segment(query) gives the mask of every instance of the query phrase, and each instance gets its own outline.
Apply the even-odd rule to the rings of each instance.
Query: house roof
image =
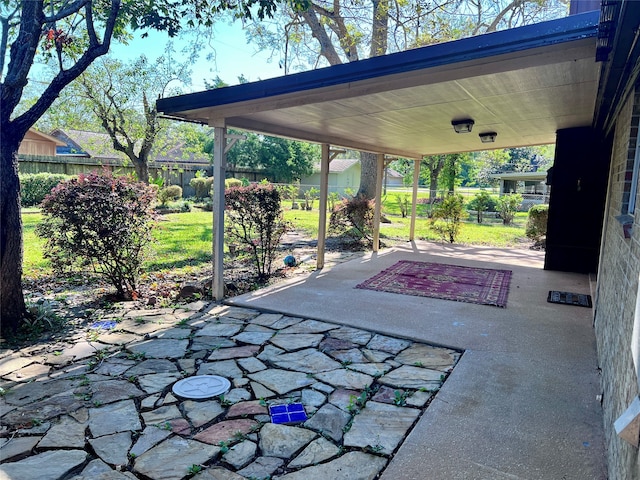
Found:
[[[66,144],[65,143],[59,139],[51,135],[46,134],[37,130],[34,128],[30,128],[27,135],[28,136],[36,137],[41,139],[47,141],[51,142],[58,146],[62,146]]]
[[[354,159],[334,158],[329,164],[329,173],[341,173],[353,167],[359,163],[359,159]],[[318,163],[314,165],[314,172],[320,172],[320,164]]]
[[[426,155],[487,149],[477,136],[483,132],[497,132],[496,141],[489,147],[498,148],[553,143],[558,129],[592,125],[598,81],[599,65],[595,61],[598,12],[591,12],[546,22],[272,79],[158,100],[158,110],[166,115],[216,126],[228,126],[274,135],[411,158],[419,158]],[[476,121],[471,134],[455,134],[450,121],[470,118]]]
[[[543,181],[547,179],[547,172],[543,171],[539,171],[537,172],[509,172],[493,174],[489,175],[490,178],[506,180],[527,181]]]
[[[112,141],[108,134],[104,133],[82,131],[71,129],[64,130],[56,129],[52,134],[53,136],[63,140],[70,149],[70,155],[80,155],[84,154],[92,158],[110,160],[122,160],[126,158],[124,154],[114,149]],[[210,164],[210,158],[207,154],[194,152],[187,149],[182,143],[162,149],[158,154],[152,154],[153,161],[161,163],[168,163],[172,162],[206,164]]]
[[[50,134],[53,136],[63,140],[70,149],[70,154],[81,155],[85,154],[88,157],[100,159],[121,160],[126,158],[124,154],[115,150],[112,145],[110,137],[105,133],[92,132],[69,129],[56,129]]]

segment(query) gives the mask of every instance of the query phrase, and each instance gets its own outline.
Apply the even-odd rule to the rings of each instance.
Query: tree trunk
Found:
[[[149,185],[149,176],[148,163],[146,159],[136,158],[132,158],[132,162],[134,166],[138,181]]]
[[[0,287],[0,331],[5,332],[15,332],[26,313],[26,309],[22,289],[22,262],[23,254],[22,231],[22,223],[20,211],[20,190],[18,174],[18,163],[17,154],[19,143],[16,139],[22,139],[3,125],[2,140],[0,144]]]
[[[431,170],[429,175],[430,179],[429,188],[429,201],[432,202],[436,199],[437,195],[437,188],[438,184],[439,170]]]
[[[376,191],[377,163],[377,154],[366,152],[360,152],[361,172],[359,189],[356,196],[361,196],[367,199],[374,199]]]

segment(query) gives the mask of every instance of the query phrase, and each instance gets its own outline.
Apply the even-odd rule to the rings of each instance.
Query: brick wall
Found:
[[[638,450],[617,436],[613,425],[615,421],[627,408],[639,393],[638,381],[631,353],[631,343],[640,269],[640,209],[636,210],[632,238],[624,238],[622,225],[615,217],[626,212],[627,199],[624,192],[628,192],[631,163],[628,158],[635,150],[635,137],[640,116],[640,93],[629,97],[625,103],[616,124],[608,192],[608,199],[598,277],[597,296],[594,322],[598,347],[599,364],[602,371],[602,380],[604,419],[610,480],[640,480],[640,456]]]

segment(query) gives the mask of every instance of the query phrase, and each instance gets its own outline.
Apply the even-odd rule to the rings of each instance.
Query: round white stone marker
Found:
[[[229,389],[231,385],[230,381],[223,377],[215,375],[200,375],[183,379],[175,383],[172,388],[174,394],[184,398],[199,399],[214,397],[226,393]]]

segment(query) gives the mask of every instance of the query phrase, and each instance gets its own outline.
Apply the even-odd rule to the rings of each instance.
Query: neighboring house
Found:
[[[516,193],[523,195],[523,201],[521,210],[526,211],[534,204],[549,203],[550,191],[547,181],[547,172],[505,172],[507,173],[490,174],[489,178],[500,180],[500,186],[499,191],[500,195]]]
[[[64,142],[53,136],[45,134],[31,127],[27,133],[21,143],[18,152],[19,155],[39,155],[52,156],[56,155],[56,148],[65,145]]]
[[[350,189],[354,191],[358,190],[360,183],[361,165],[359,159],[349,159],[335,158],[329,164],[329,174],[328,178],[329,192],[336,192],[340,194],[344,194],[346,189]],[[319,187],[320,183],[320,165],[319,163],[314,166],[313,174],[301,179],[301,188],[304,189],[311,187]],[[387,187],[403,187],[403,179],[402,175],[393,169],[387,168],[385,178]]]
[[[19,150],[20,158],[19,166],[21,173],[33,173],[46,172],[73,175],[103,168],[129,173],[134,171],[130,161],[124,154],[115,150],[108,134],[67,129],[56,129],[49,136],[36,131],[30,131]],[[195,177],[196,172],[204,170],[207,175],[212,175],[210,158],[207,154],[191,152],[182,143],[162,149],[162,151],[152,156],[149,165],[150,177],[163,176],[166,184],[176,184],[182,187],[184,197],[192,196],[196,193],[189,184],[190,180]]]
[[[358,190],[360,181],[361,165],[359,159],[349,159],[335,158],[329,164],[329,173],[328,178],[329,192],[336,192],[342,195],[345,193],[345,189]],[[310,175],[301,179],[301,188],[305,190],[310,187],[314,187],[318,188],[320,184],[320,166],[318,162],[314,167],[313,173]]]

